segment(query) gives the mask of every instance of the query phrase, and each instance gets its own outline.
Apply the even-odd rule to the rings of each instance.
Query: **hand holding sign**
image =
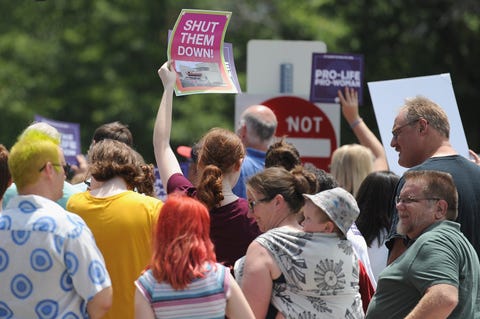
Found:
[[[165,62],[162,66],[158,71],[158,74],[162,81],[162,83],[166,91],[169,88],[173,88],[176,82],[176,72],[171,69],[174,67],[172,67],[170,62]]]

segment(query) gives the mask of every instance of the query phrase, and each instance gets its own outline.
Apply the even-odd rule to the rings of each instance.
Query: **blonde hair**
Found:
[[[49,136],[53,139],[59,143],[60,143],[61,139],[61,135],[59,131],[54,127],[47,123],[43,122],[35,122],[27,127],[22,133],[19,137],[18,139],[21,139],[32,130],[41,132]]]
[[[374,155],[370,149],[364,146],[357,144],[347,144],[338,148],[333,152],[331,162],[330,169],[331,173],[334,177],[339,185],[356,197],[356,195],[360,185],[367,175],[373,172]]]
[[[8,164],[12,177],[18,189],[21,189],[26,186],[35,183],[38,179],[40,175],[40,169],[48,162],[60,164],[60,154],[59,149],[60,140],[49,135],[42,131],[34,129],[30,129],[27,131],[23,132],[16,143],[11,149]],[[60,171],[60,167],[55,166],[54,169]]]

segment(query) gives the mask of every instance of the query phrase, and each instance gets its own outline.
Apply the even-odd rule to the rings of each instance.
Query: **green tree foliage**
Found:
[[[366,81],[373,81],[412,77],[445,73],[450,73],[468,144],[472,148],[480,152],[480,133],[478,129],[476,110],[480,94],[478,88],[480,81],[480,40],[480,2],[476,0],[447,0],[405,1],[395,0],[383,1],[361,0],[355,2],[343,0],[328,9],[338,12],[350,28],[349,36],[339,40],[339,46],[344,49],[364,53],[366,65]]]
[[[88,148],[93,131],[98,125],[115,120],[128,124],[134,134],[137,149],[149,160],[153,160],[151,145],[153,123],[163,87],[156,71],[166,59],[167,30],[172,27],[181,8],[162,1],[140,1],[120,0],[115,2],[101,0],[97,1],[25,1],[20,4],[2,3],[2,11],[12,13],[8,18],[0,22],[2,33],[0,37],[0,76],[2,87],[0,94],[0,106],[4,121],[1,128],[2,142],[10,146],[21,130],[33,120],[34,113],[57,120],[81,123],[83,149]],[[192,138],[185,133],[199,134],[212,126],[224,124],[226,120],[225,112],[215,99],[192,97],[189,101],[193,106],[185,105],[186,98],[176,105],[174,139],[184,143]]]
[[[32,121],[34,113],[54,119],[81,123],[83,145],[87,148],[95,127],[109,121],[118,120],[130,125],[138,143],[151,136],[151,123],[156,103],[153,88],[160,83],[155,81],[155,69],[164,58],[165,37],[160,34],[161,26],[167,23],[164,16],[153,17],[150,13],[165,11],[161,2],[152,1],[148,4],[138,1],[67,1],[24,1],[19,4],[2,2],[3,12],[11,12],[9,19],[3,19],[1,23],[2,35],[0,39],[2,91],[0,95],[0,107],[6,123],[1,129],[2,137],[6,144],[12,143],[15,136]]]
[[[81,124],[83,150],[87,150],[93,131],[98,125],[115,120],[128,124],[134,135],[137,148],[149,161],[153,161],[151,142],[153,123],[163,87],[156,71],[166,59],[167,31],[172,28],[182,8],[218,10],[228,10],[233,12],[226,40],[234,44],[237,68],[241,85],[245,91],[246,45],[251,38],[276,39],[286,38],[311,39],[321,38],[321,34],[335,38],[340,33],[331,28],[332,24],[324,23],[326,32],[319,32],[321,28],[318,22],[327,20],[311,13],[306,5],[299,6],[293,1],[259,3],[255,1],[202,1],[201,6],[192,5],[192,1],[118,0],[113,2],[105,0],[87,1],[76,0],[68,1],[43,1],[1,2],[2,13],[9,12],[0,22],[1,31],[0,38],[0,108],[5,123],[0,128],[3,143],[10,147],[21,130],[31,122],[35,114],[62,121],[77,122]],[[172,145],[192,143],[211,127],[220,126],[233,129],[234,95],[207,94],[175,98]],[[290,12],[290,17],[285,20],[285,12]]]
[[[0,8],[3,14],[0,24],[0,106],[3,122],[0,128],[1,143],[10,147],[21,130],[31,122],[36,114],[62,121],[81,123],[83,150],[87,149],[94,129],[101,124],[117,120],[129,125],[134,135],[136,147],[148,161],[154,161],[151,143],[153,123],[163,89],[156,71],[166,59],[167,31],[172,28],[182,8],[233,11],[225,41],[233,43],[236,65],[242,89],[246,90],[245,78],[247,41],[254,39],[322,40],[330,52],[364,53],[366,62],[366,80],[370,81],[450,72],[452,76],[459,106],[470,147],[479,149],[480,139],[473,114],[479,94],[476,87],[480,81],[478,71],[480,20],[478,0],[411,1],[387,0],[380,1],[286,0],[200,1],[148,0],[42,1],[27,0],[23,1],[1,1]],[[211,127],[220,126],[233,129],[234,94],[205,94],[175,98],[172,145],[191,144]],[[366,102],[366,117],[375,129],[375,120],[367,95]],[[355,141],[348,130],[342,133],[342,143]]]

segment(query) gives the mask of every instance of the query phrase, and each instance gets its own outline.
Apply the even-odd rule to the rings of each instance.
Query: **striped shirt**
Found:
[[[173,318],[177,319],[184,318],[217,318],[221,319],[225,318],[225,313],[226,303],[229,293],[229,269],[219,264],[215,264],[217,267],[207,266],[207,271],[204,278],[198,278],[194,280],[183,290],[174,290],[169,283],[163,282],[159,283],[153,276],[151,269],[144,272],[135,283],[138,289],[151,305],[156,318]]]

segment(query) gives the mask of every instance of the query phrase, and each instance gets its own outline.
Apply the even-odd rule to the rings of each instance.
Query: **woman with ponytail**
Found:
[[[200,141],[197,166],[200,177],[196,188],[183,174],[178,161],[170,145],[170,135],[172,123],[172,104],[174,87],[177,73],[169,68],[169,63],[165,63],[158,71],[164,87],[164,91],[157,115],[154,129],[153,142],[155,155],[162,182],[166,187],[168,194],[180,191],[201,201],[208,209],[210,213],[210,237],[215,247],[215,251],[218,261],[231,268],[235,261],[246,253],[247,247],[260,233],[255,220],[247,216],[248,212],[248,204],[246,200],[233,194],[232,189],[239,179],[241,164],[245,155],[245,149],[239,137],[233,132],[220,128],[212,128]]]

